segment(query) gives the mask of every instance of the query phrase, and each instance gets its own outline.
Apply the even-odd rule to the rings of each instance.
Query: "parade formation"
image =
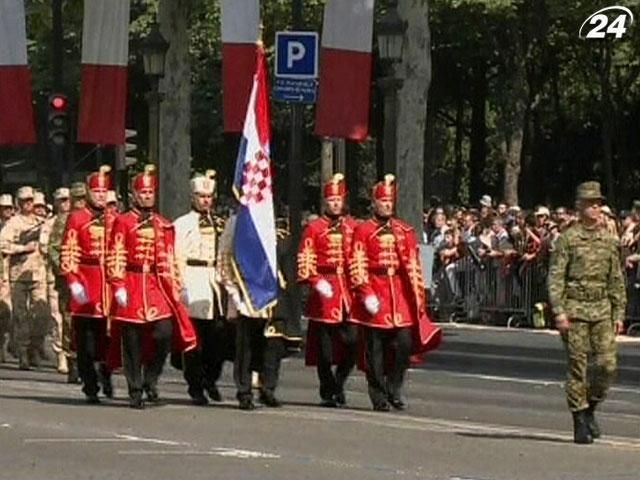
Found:
[[[397,186],[391,174],[373,188],[373,218],[360,222],[346,213],[347,189],[343,174],[336,174],[324,187],[325,214],[306,225],[300,245],[292,245],[286,211],[277,217],[278,300],[257,311],[236,265],[234,246],[236,214],[226,219],[216,213],[216,183],[214,170],[191,179],[192,209],[173,223],[156,212],[157,182],[155,166],[149,165],[131,180],[133,208],[121,213],[113,205],[111,168],[105,165],[87,177],[86,181],[54,192],[55,212],[48,216],[43,194],[25,186],[16,193],[18,211],[1,227],[0,242],[4,258],[3,324],[2,343],[7,336],[9,353],[18,359],[20,370],[36,369],[47,355],[44,338],[50,334],[59,372],[66,374],[70,384],[80,381],[87,403],[96,404],[114,395],[111,373],[123,369],[131,408],[142,409],[146,402],[159,402],[158,381],[169,355],[173,366],[182,370],[193,405],[202,405],[223,400],[217,385],[225,361],[233,362],[239,409],[253,410],[253,373],[259,375],[260,403],[273,408],[282,404],[276,395],[281,359],[306,347],[307,364],[317,366],[320,404],[329,408],[346,406],[345,383],[356,364],[366,373],[373,410],[405,409],[403,386],[406,369],[425,352],[439,346],[441,331],[426,316],[425,293],[416,233],[393,215]],[[288,286],[297,281],[310,287],[305,309],[309,324],[306,343],[302,338],[302,327],[295,315]]]
[[[15,214],[11,196],[1,197],[3,218],[0,247],[3,254],[0,347],[17,359],[19,370],[37,369],[48,355],[45,337],[50,336],[58,372],[66,374],[68,383],[81,383],[87,404],[97,404],[114,396],[112,373],[122,370],[127,381],[130,408],[143,409],[146,403],[162,402],[157,382],[170,355],[173,367],[182,370],[192,404],[200,406],[223,400],[218,385],[225,361],[232,362],[239,409],[253,411],[256,376],[260,402],[269,408],[283,405],[276,394],[282,359],[305,348],[306,365],[317,368],[320,406],[336,408],[349,405],[344,385],[356,366],[365,373],[372,408],[376,411],[403,410],[408,407],[403,387],[407,369],[441,343],[441,330],[427,317],[427,299],[416,231],[394,215],[398,185],[390,174],[372,188],[372,217],[355,219],[346,212],[347,187],[343,174],[336,174],[323,186],[324,215],[306,223],[299,245],[292,244],[286,209],[276,217],[278,282],[277,300],[258,310],[238,266],[235,247],[237,213],[225,218],[216,212],[217,185],[213,169],[190,180],[192,209],[172,222],[155,211],[158,188],[155,166],[149,165],[131,180],[132,208],[122,213],[114,203],[111,170],[106,164],[85,180],[54,191],[52,212],[48,213],[44,195],[27,186],[17,189]],[[590,443],[601,434],[594,412],[605,397],[616,371],[615,335],[621,331],[626,299],[616,240],[599,226],[602,196],[598,182],[586,182],[577,187],[580,221],[561,235],[551,258],[548,295],[568,354],[567,402],[574,419],[574,442]],[[303,315],[308,319],[305,340],[289,286],[295,282],[308,286]],[[593,371],[588,373],[587,355],[595,353]]]

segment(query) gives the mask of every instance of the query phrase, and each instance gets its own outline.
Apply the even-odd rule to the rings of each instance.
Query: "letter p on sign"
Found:
[[[306,51],[304,44],[300,42],[296,41],[290,41],[287,45],[287,68],[289,69],[293,68],[294,63],[303,59],[305,55]]]
[[[301,79],[315,79],[318,75],[318,36],[317,32],[276,32],[276,77],[280,78]]]

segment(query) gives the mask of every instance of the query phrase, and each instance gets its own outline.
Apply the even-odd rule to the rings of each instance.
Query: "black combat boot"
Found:
[[[31,365],[29,360],[29,356],[26,349],[20,349],[19,354],[18,352],[19,368],[21,370],[31,370]]]
[[[576,412],[572,412],[573,416],[574,428],[574,443],[579,444],[589,444],[593,443],[593,438],[590,432],[587,424],[587,420],[586,409]]]
[[[101,363],[98,370],[98,374],[99,382],[101,385],[103,394],[110,399],[114,399],[114,391],[112,379],[111,372],[105,364]]]
[[[593,439],[601,438],[601,430],[595,418],[594,413],[598,402],[592,401],[589,404],[589,408],[585,410],[585,414],[587,426],[590,433]]]

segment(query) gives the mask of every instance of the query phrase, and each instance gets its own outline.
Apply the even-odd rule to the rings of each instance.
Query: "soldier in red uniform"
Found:
[[[399,410],[407,408],[402,392],[405,373],[410,365],[411,355],[422,353],[438,345],[442,333],[426,318],[424,284],[416,234],[412,227],[395,217],[396,185],[393,175],[386,175],[384,181],[377,183],[373,191],[374,217],[358,225],[355,230],[350,259],[350,276],[354,291],[354,302],[350,321],[365,326],[366,348],[366,372],[369,394],[374,410],[389,411],[391,406]]]
[[[172,223],[154,211],[156,201],[157,183],[154,165],[147,165],[144,172],[134,177],[132,185],[134,208],[116,217],[109,243],[107,258],[107,276],[113,292],[112,317],[112,348],[110,352],[110,363],[115,367],[121,357],[128,385],[131,408],[144,409],[143,391],[151,403],[158,402],[157,382],[171,348],[174,330],[177,349],[185,351],[196,347],[196,337],[187,312],[180,299],[183,294],[174,255],[175,232]],[[122,355],[118,352],[121,344]]]
[[[113,391],[109,372],[104,363],[107,344],[107,317],[109,309],[110,295],[106,281],[105,270],[106,241],[111,231],[115,216],[105,211],[106,194],[111,185],[110,166],[102,166],[99,171],[87,177],[88,197],[85,206],[72,212],[69,216],[61,245],[60,265],[61,273],[65,276],[71,296],[70,307],[76,349],[79,374],[83,384],[83,389],[88,403],[98,403],[99,379],[101,379],[104,395],[112,399]],[[100,361],[100,371],[96,371],[95,363]]]
[[[345,213],[345,203],[347,192],[343,174],[336,174],[324,187],[325,215],[308,224],[303,233],[298,255],[298,281],[310,285],[311,289],[306,308],[306,315],[309,319],[306,361],[306,365],[317,365],[322,405],[330,407],[342,406],[346,404],[344,389],[345,381],[355,365],[357,353],[357,326],[347,321],[351,303],[347,272],[347,265],[356,221]],[[337,365],[335,372],[331,369],[333,364]]]

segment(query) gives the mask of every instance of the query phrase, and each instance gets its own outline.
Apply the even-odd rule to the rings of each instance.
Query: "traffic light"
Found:
[[[137,147],[136,141],[135,137],[137,136],[137,130],[131,129],[126,129],[125,132],[125,166],[127,167],[135,165],[137,161],[135,154]]]
[[[124,170],[136,164],[137,160],[135,153],[137,149],[137,146],[135,138],[137,135],[137,130],[131,129],[125,129],[125,144],[117,146],[116,151],[116,170]]]
[[[58,93],[55,93],[49,96],[48,107],[48,138],[51,145],[58,147],[64,147],[67,142],[69,127],[68,115],[69,105],[68,99],[66,95]]]

